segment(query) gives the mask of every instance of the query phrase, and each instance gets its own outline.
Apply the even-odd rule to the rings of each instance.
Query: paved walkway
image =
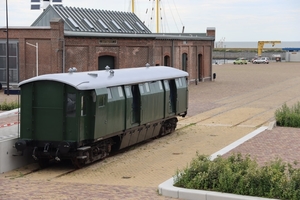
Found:
[[[273,63],[268,65],[254,65],[250,64],[246,66],[222,65],[214,66],[213,70],[217,73],[217,81],[201,83],[190,87],[189,113],[186,119],[179,121],[178,129],[174,134],[136,147],[126,152],[96,163],[68,175],[53,179],[50,173],[54,173],[56,169],[52,167],[52,171],[43,171],[25,176],[22,170],[18,170],[0,175],[0,199],[124,199],[172,199],[157,195],[157,185],[173,176],[176,170],[185,167],[194,156],[196,151],[202,154],[210,155],[263,125],[267,126],[270,122],[274,121],[274,112],[284,103],[292,105],[300,100],[300,76],[299,63]],[[294,128],[287,128],[275,127],[274,129],[265,131],[236,148],[232,151],[250,154],[262,164],[277,156],[289,162],[300,161],[298,135],[300,131]],[[188,128],[182,128],[188,124]]]

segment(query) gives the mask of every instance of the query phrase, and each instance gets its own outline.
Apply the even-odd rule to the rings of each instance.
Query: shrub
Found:
[[[293,168],[291,164],[284,163],[281,159],[276,159],[268,163],[264,166],[259,166],[255,160],[250,159],[250,155],[243,156],[240,154],[234,154],[226,158],[218,157],[212,161],[206,156],[197,154],[196,158],[192,160],[191,164],[182,171],[177,170],[174,180],[174,186],[192,189],[197,189],[206,190],[252,196],[261,197],[285,199],[300,199],[300,169]]]
[[[286,103],[280,108],[275,111],[275,115],[276,123],[278,126],[291,127],[295,127],[299,128],[300,126],[300,102],[298,102],[298,103],[292,106],[291,108],[286,105]]]
[[[6,110],[4,111],[11,110],[17,108],[19,108],[19,106],[18,102],[14,101],[15,102],[9,102],[9,104],[6,100],[1,104],[0,105],[0,110]]]

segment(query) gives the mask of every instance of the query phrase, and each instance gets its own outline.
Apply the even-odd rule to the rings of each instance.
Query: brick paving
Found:
[[[207,153],[213,153],[227,145],[218,137],[225,134],[225,138],[238,133],[250,132],[261,125],[266,125],[274,119],[273,114],[275,109],[285,102],[290,105],[300,100],[300,94],[296,94],[300,89],[300,76],[299,63],[272,63],[268,65],[257,65],[237,66],[229,65],[212,67],[217,74],[217,81],[200,83],[189,88],[190,95],[189,102],[189,113],[187,119],[179,121],[183,123],[197,122],[197,126],[192,127],[193,131],[201,130],[202,134],[195,132],[200,136],[191,135],[183,131],[155,142],[148,144],[138,151],[132,151],[112,158],[113,162],[105,168],[99,168],[99,166],[106,166],[105,162],[96,163],[72,175],[53,180],[33,178],[13,178],[5,174],[0,175],[0,199],[112,199],[173,199],[157,195],[157,185],[171,176],[157,171],[156,175],[151,171],[140,172],[152,177],[130,179],[127,184],[107,175],[112,173],[113,166],[121,162],[124,172],[128,173],[128,166],[135,172],[134,164],[142,166],[144,158],[144,166],[148,166],[151,161],[151,168],[164,162],[165,166],[171,167],[171,174],[178,168],[178,159],[185,162],[181,165],[186,165],[186,151],[197,146],[205,146],[202,142],[191,143],[200,137],[204,137],[198,141],[209,143],[209,147],[214,147]],[[266,130],[228,153],[239,152],[245,154],[249,154],[262,164],[276,157],[280,157],[285,161],[289,162],[300,161],[299,149],[300,129],[276,127],[271,130]],[[143,150],[148,150],[158,156],[160,151],[163,156],[161,160],[148,159],[138,152]],[[176,160],[172,163],[167,161],[169,156],[167,146],[174,141],[173,155],[179,156],[169,158]],[[131,163],[126,160],[135,156],[141,163]],[[242,110],[253,115],[249,117],[244,117],[245,113],[237,112]],[[190,145],[180,146],[187,139]],[[106,171],[96,171],[99,169],[106,169]],[[0,102],[4,95],[0,94]],[[165,173],[170,173],[165,167]],[[237,134],[237,138],[242,136]],[[89,169],[89,173],[84,172]]]
[[[33,180],[29,181],[27,180],[23,180],[19,178],[18,180],[1,180],[0,185],[0,200],[20,200],[24,199],[37,200],[81,200],[85,199],[90,200],[117,200],[121,199],[126,200],[138,199],[149,200],[162,200],[173,199],[158,195],[157,191],[157,187],[148,187],[126,186],[117,185],[113,186],[109,186],[101,184],[75,183],[51,182],[44,182]]]
[[[240,153],[244,155],[250,154],[252,159],[256,159],[259,165],[265,165],[270,161],[279,158],[288,163],[292,164],[296,161],[298,164],[293,167],[300,167],[300,154],[299,156],[300,148],[300,129],[298,128],[280,127],[276,127],[271,130],[267,130],[259,134],[253,138],[245,142],[244,144],[237,147],[223,156],[227,156],[233,153]]]

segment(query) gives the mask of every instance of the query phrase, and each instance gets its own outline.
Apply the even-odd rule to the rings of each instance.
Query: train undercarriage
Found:
[[[61,142],[56,144],[50,143],[43,143],[43,148],[35,146],[32,153],[33,158],[37,161],[42,168],[47,167],[49,163],[53,161],[58,162],[62,160],[71,160],[73,165],[77,168],[80,168],[86,165],[105,158],[112,152],[116,152],[120,150],[147,140],[164,136],[171,133],[175,131],[178,119],[174,117],[166,120],[160,120],[130,129],[107,138],[99,141],[96,140],[78,148],[72,148],[77,145],[66,142]]]

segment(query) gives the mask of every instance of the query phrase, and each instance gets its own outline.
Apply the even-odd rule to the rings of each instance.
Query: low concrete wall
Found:
[[[175,198],[193,200],[272,200],[269,198],[264,198],[251,196],[239,195],[227,193],[216,192],[201,190],[195,190],[176,187],[172,186],[173,184],[173,178],[170,178],[170,179],[159,185],[159,194],[163,195],[164,196]]]
[[[225,59],[234,59],[243,57],[244,58],[249,59],[253,58],[258,54],[254,52],[230,52],[230,51],[223,53],[225,52],[217,51],[213,51],[213,55],[212,53],[213,59],[224,59],[224,55],[225,57]],[[272,59],[272,56],[275,55],[281,55],[282,60],[285,60],[286,56],[286,53],[284,52],[263,52],[262,55],[262,57],[269,57],[269,59]]]
[[[22,156],[20,155],[21,153],[17,151],[14,147],[14,145],[17,140],[17,138],[13,139],[12,139],[0,141],[0,173],[2,173],[10,171],[26,165],[30,163],[34,162],[30,152],[25,151],[23,155]]]

